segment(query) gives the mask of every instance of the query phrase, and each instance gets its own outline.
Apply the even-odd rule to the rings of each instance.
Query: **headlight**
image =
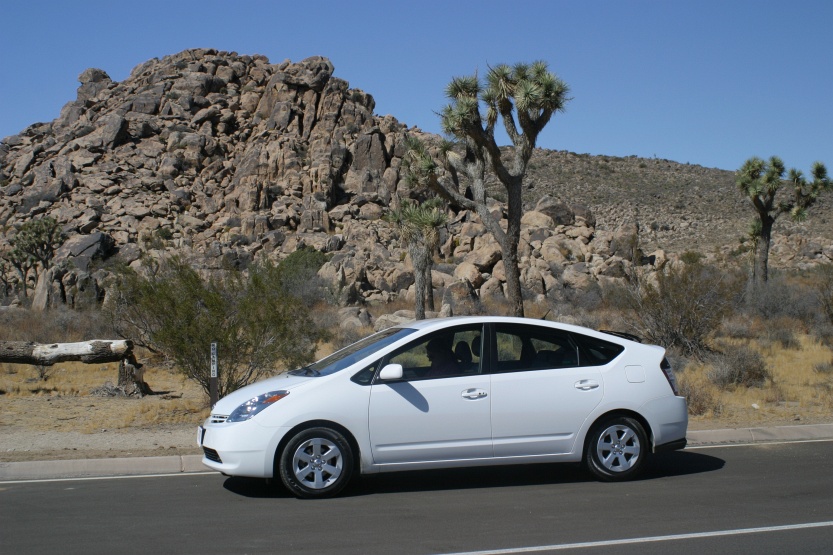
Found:
[[[249,400],[238,407],[233,411],[226,422],[239,422],[247,420],[251,418],[275,402],[287,396],[289,391],[282,390],[278,391],[274,391],[263,394]]]

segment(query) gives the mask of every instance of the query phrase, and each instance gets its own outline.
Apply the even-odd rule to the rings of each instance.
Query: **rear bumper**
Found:
[[[686,437],[681,439],[675,440],[670,442],[659,445],[654,445],[654,453],[658,453],[671,451],[684,449],[687,445],[687,441]]]

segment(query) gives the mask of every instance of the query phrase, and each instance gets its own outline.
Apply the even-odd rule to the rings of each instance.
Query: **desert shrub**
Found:
[[[815,364],[814,367],[814,371],[820,374],[829,374],[827,375],[833,374],[833,360]]]
[[[816,340],[822,344],[828,347],[833,347],[833,325],[827,324],[822,324],[812,328],[812,333]]]
[[[327,260],[327,256],[323,253],[311,248],[301,248],[292,253],[278,264],[277,273],[284,289],[289,295],[300,299],[309,306],[323,299],[325,287],[323,281],[317,274],[318,270],[322,267]]]
[[[752,314],[759,316],[767,320],[773,320],[779,318],[789,318],[810,324],[818,319],[819,313],[818,299],[806,285],[782,273],[776,273],[765,283],[747,291],[746,296],[746,310]]]
[[[801,348],[801,345],[794,331],[791,327],[775,325],[777,326],[768,329],[766,333],[766,338],[769,342],[778,344],[784,349],[790,349],[797,350]]]
[[[671,367],[675,374],[679,375],[684,372],[689,365],[690,361],[686,357],[680,356],[672,352],[666,353],[666,358]]]
[[[210,343],[218,343],[219,394],[223,396],[270,373],[281,363],[289,367],[297,367],[313,360],[317,344],[327,333],[315,324],[308,309],[300,299],[290,294],[279,268],[267,262],[251,266],[246,274],[238,270],[229,270],[223,278],[203,280],[195,270],[183,261],[175,257],[164,261],[145,277],[127,268],[121,269],[109,308],[110,319],[119,335],[166,355],[174,361],[178,369],[208,392],[210,387]]]
[[[617,302],[623,304],[626,310],[625,319],[636,332],[649,341],[680,352],[684,356],[704,357],[710,350],[707,342],[721,322],[723,318],[736,303],[741,290],[741,281],[736,275],[706,264],[696,263],[680,265],[667,265],[663,270],[650,274],[637,271],[632,273],[627,285],[613,294]]]
[[[712,367],[708,374],[709,380],[718,387],[725,388],[737,386],[752,387],[760,387],[773,377],[760,353],[742,345],[729,348],[723,353],[714,353],[708,358]]]
[[[9,309],[0,311],[0,335],[4,340],[15,341],[30,341],[38,343],[50,343],[83,341],[98,338],[110,338],[114,336],[115,332],[97,307],[83,310],[74,310],[64,307],[45,310],[44,312],[24,309]]]
[[[706,257],[702,253],[695,251],[685,251],[681,256],[681,261],[686,264],[695,264],[700,262]]]
[[[173,239],[173,232],[170,228],[166,227],[161,227],[156,230],[155,235],[161,239],[166,241]]]
[[[368,326],[366,327],[346,326],[348,327],[339,327],[335,332],[333,338],[333,343],[335,350],[337,350],[352,344],[374,333],[373,328]]]
[[[722,326],[723,334],[727,337],[737,339],[752,339],[758,336],[754,321],[748,315],[735,313],[723,319]]]
[[[700,416],[710,414],[716,416],[722,412],[722,404],[707,385],[697,384],[685,378],[678,380],[680,395],[686,398],[689,414],[695,416]]]
[[[812,287],[818,301],[822,308],[827,324],[833,325],[833,264],[826,264],[818,267],[814,270],[814,279]]]

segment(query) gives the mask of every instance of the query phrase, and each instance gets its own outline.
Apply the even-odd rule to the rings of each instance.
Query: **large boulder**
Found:
[[[97,232],[89,235],[76,235],[70,238],[55,252],[54,261],[57,262],[65,261],[69,262],[76,268],[84,272],[88,271],[93,260],[106,258],[114,253],[114,239],[109,235],[102,232]]]
[[[550,217],[556,225],[573,225],[576,219],[574,211],[565,203],[548,195],[544,195],[537,203],[534,210]]]

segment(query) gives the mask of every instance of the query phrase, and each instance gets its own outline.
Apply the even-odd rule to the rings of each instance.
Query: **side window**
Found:
[[[385,364],[402,364],[404,378],[410,380],[428,378],[437,378],[481,373],[482,326],[476,326],[462,326],[440,331],[421,338],[392,353]]]
[[[571,338],[569,333],[560,330],[531,326],[508,324],[499,324],[495,326],[496,336],[497,359],[495,367],[495,372],[508,372],[536,370],[569,367],[579,366],[579,353],[578,348]]]
[[[579,343],[583,350],[583,355],[582,366],[594,366],[607,364],[624,351],[624,346],[596,338],[579,334],[572,335],[578,344]]]

